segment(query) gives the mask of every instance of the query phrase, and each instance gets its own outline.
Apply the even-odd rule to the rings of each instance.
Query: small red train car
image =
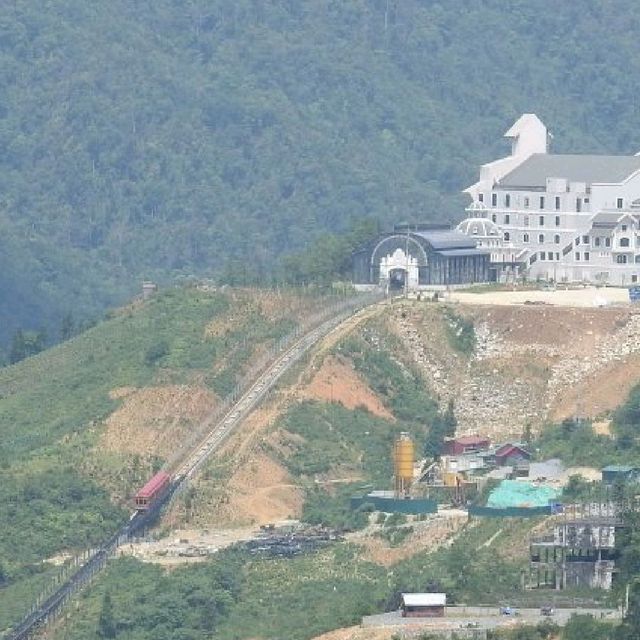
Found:
[[[135,509],[142,511],[147,510],[156,499],[168,488],[171,478],[169,474],[161,471],[152,477],[137,493],[134,498]]]

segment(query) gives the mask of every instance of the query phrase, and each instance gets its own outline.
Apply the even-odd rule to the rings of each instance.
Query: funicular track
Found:
[[[189,482],[212,453],[216,451],[229,436],[275,387],[281,377],[315,345],[348,318],[364,308],[381,301],[384,297],[380,292],[356,297],[329,308],[315,321],[283,340],[267,361],[260,364],[253,379],[245,380],[217,410],[205,419],[194,437],[168,465],[169,470],[174,469],[171,485],[168,490],[148,511],[133,513],[129,521],[116,533],[99,547],[88,553],[78,569],[69,576],[50,594],[39,599],[20,623],[1,638],[8,640],[24,640],[33,637],[54,621],[65,605],[74,595],[90,582],[122,544],[155,523],[164,507],[185,489]]]

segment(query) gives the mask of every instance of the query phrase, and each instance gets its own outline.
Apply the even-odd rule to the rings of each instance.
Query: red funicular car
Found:
[[[161,471],[152,477],[137,493],[134,498],[134,505],[137,510],[148,510],[155,500],[163,494],[168,487],[171,479],[169,474]]]

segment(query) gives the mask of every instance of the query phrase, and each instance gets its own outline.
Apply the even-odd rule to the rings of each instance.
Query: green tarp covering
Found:
[[[551,501],[555,501],[558,497],[560,493],[560,489],[552,487],[536,485],[528,482],[513,480],[503,480],[490,494],[487,503],[488,507],[496,508],[519,507],[536,507],[547,506]]]

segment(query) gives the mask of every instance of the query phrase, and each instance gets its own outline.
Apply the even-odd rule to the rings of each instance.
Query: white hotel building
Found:
[[[568,282],[578,281],[622,285],[640,282],[640,156],[574,155],[548,154],[548,131],[535,114],[524,114],[504,135],[512,140],[512,155],[481,166],[479,181],[465,190],[473,200],[467,211],[469,217],[457,229],[477,238],[479,246],[491,251],[491,261],[495,276],[499,281],[514,278],[540,279]]]

